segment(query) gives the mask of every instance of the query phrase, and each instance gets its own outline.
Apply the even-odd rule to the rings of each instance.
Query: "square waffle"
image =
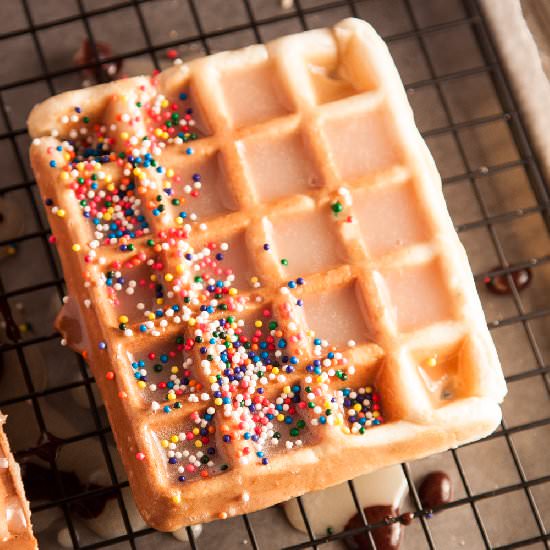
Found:
[[[0,414],[0,548],[7,550],[12,549],[17,550],[36,549],[37,544],[32,532],[29,507],[25,496],[18,465],[14,460],[9,447],[8,441],[2,428],[6,418]]]
[[[496,352],[488,332],[467,259],[447,212],[436,167],[415,125],[400,78],[384,43],[366,22],[348,18],[329,29],[315,30],[180,64],[150,78],[133,78],[58,95],[35,107],[27,123],[32,137],[31,160],[61,257],[70,298],[57,323],[68,343],[86,355],[101,391],[136,502],[147,523],[161,531],[253,511],[306,492],[326,487],[387,465],[435,453],[487,435],[499,424],[505,385]]]

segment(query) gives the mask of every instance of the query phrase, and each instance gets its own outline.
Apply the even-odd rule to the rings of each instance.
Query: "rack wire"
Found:
[[[43,83],[51,95],[57,92],[56,79],[87,69],[98,70],[101,64],[147,55],[156,69],[161,68],[163,50],[199,43],[205,53],[211,53],[213,40],[222,39],[245,32],[261,43],[265,27],[277,25],[281,29],[307,29],[331,13],[360,17],[369,13],[369,5],[381,0],[295,0],[292,10],[262,10],[260,5],[277,0],[226,0],[246,14],[245,21],[209,30],[204,23],[204,0],[186,0],[194,30],[187,37],[159,42],[153,39],[144,11],[153,0],[134,0],[97,3],[76,0],[76,13],[38,23],[34,21],[30,0],[20,0],[25,25],[21,29],[0,34],[0,46],[5,40],[26,37],[32,40],[39,64],[36,74],[0,84],[0,121],[5,128],[0,134],[0,143],[9,143],[13,163],[24,176],[23,181],[10,182],[0,187],[0,197],[22,191],[38,223],[38,230],[0,241],[0,246],[32,242],[42,247],[53,275],[51,280],[6,291],[0,274],[0,306],[6,325],[7,340],[0,345],[1,354],[16,353],[18,363],[4,366],[21,370],[27,392],[0,401],[0,409],[26,401],[32,405],[35,421],[41,433],[56,430],[47,424],[41,406],[41,398],[84,387],[92,413],[94,429],[67,439],[65,445],[89,438],[99,438],[111,480],[111,486],[82,492],[77,495],[66,496],[54,460],[52,464],[61,496],[54,501],[32,505],[33,514],[56,507],[61,509],[74,547],[82,550],[126,544],[130,548],[143,547],[153,529],[133,530],[121,492],[128,484],[118,479],[108,447],[110,433],[93,394],[94,379],[88,374],[82,358],[77,358],[82,380],[43,389],[35,388],[25,353],[30,348],[58,338],[56,333],[22,338],[14,319],[13,300],[46,289],[55,289],[61,299],[64,294],[64,284],[35,193],[35,183],[28,171],[25,158],[26,129],[13,124],[5,95],[25,85]],[[410,24],[407,30],[384,37],[391,46],[413,40],[426,68],[424,74],[410,80],[405,87],[412,93],[427,87],[431,90],[441,110],[441,125],[423,132],[427,140],[441,136],[451,140],[463,171],[444,170],[446,159],[439,161],[445,189],[468,185],[479,214],[472,219],[456,224],[462,238],[480,229],[486,231],[491,252],[498,261],[498,268],[476,272],[475,277],[480,286],[488,278],[504,276],[510,286],[512,309],[510,315],[488,322],[495,335],[503,327],[515,327],[527,342],[532,367],[506,376],[510,388],[529,379],[539,380],[550,398],[550,366],[546,360],[541,338],[531,324],[550,317],[550,288],[538,286],[535,307],[527,307],[512,275],[519,268],[539,269],[550,261],[550,255],[525,253],[521,258],[511,258],[501,231],[520,220],[539,215],[550,232],[549,191],[532,149],[503,67],[477,0],[455,0],[462,16],[426,25],[419,19],[419,3],[426,0],[395,0],[394,4],[406,15]],[[485,441],[503,440],[519,481],[479,492],[473,487],[459,449],[450,452],[460,480],[463,495],[438,509],[438,515],[454,509],[469,508],[479,531],[479,547],[503,550],[523,547],[550,548],[550,534],[544,522],[550,499],[550,474],[528,475],[514,437],[519,434],[536,439],[539,430],[550,424],[550,414],[544,411],[535,419],[511,424],[506,416],[499,430]],[[85,545],[80,544],[70,508],[78,500],[115,493],[127,533],[122,536]],[[50,69],[39,33],[73,22],[81,22],[95,59],[84,65]],[[519,536],[502,544],[493,540],[482,503],[496,497],[514,498],[520,492],[526,499],[534,527],[529,536]],[[116,17],[125,9],[134,10],[145,47],[99,60],[98,44],[91,21],[96,16]],[[498,113],[456,120],[445,86],[479,75],[487,75],[498,97]],[[484,180],[519,169],[523,170],[536,200],[532,206],[494,213],[482,188]],[[515,154],[487,166],[474,164],[461,136],[464,131],[477,131],[494,123],[505,123],[513,139]],[[464,27],[472,31],[472,44],[483,61],[476,66],[446,72],[436,65],[429,38]],[[299,505],[307,531],[307,538],[301,543],[285,546],[286,550],[305,548],[321,548],[327,543],[343,540],[351,535],[381,528],[385,523],[368,525],[353,484],[349,482],[350,491],[364,526],[354,530],[320,536],[314,533],[303,502],[299,498]],[[423,544],[430,549],[449,547],[434,535],[430,511],[422,508],[410,465],[402,464],[408,484],[416,523],[420,526]],[[251,549],[263,549],[252,519],[245,514],[242,519]],[[188,528],[189,541],[192,549],[204,547]]]

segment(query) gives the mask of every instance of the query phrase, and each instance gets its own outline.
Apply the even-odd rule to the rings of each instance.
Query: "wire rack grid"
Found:
[[[80,388],[85,394],[92,418],[89,428],[64,439],[63,446],[95,437],[100,443],[110,478],[110,486],[87,490],[75,495],[66,495],[56,465],[52,460],[60,497],[31,506],[35,517],[52,508],[61,508],[73,548],[149,548],[147,541],[157,533],[149,528],[133,530],[122,491],[129,483],[117,473],[110,450],[111,432],[94,391],[94,382],[80,356],[71,357],[81,376],[76,380],[41,388],[28,361],[29,351],[60,338],[50,329],[40,334],[21,334],[14,303],[48,289],[61,298],[64,293],[63,280],[26,159],[27,136],[22,117],[18,121],[10,106],[12,95],[38,85],[43,97],[63,90],[86,69],[97,72],[104,63],[148,58],[154,69],[165,67],[167,48],[178,48],[184,57],[268,39],[277,35],[328,24],[349,15],[371,19],[386,14],[379,22],[403,76],[419,124],[442,172],[445,193],[458,231],[470,255],[487,316],[504,363],[511,396],[500,430],[482,442],[446,453],[447,464],[456,476],[455,498],[433,514],[421,507],[414,465],[403,464],[415,520],[407,530],[414,532],[412,548],[451,548],[449,532],[456,528],[460,539],[472,525],[469,548],[549,548],[550,475],[550,470],[536,465],[547,461],[550,419],[550,368],[544,338],[550,317],[550,278],[545,270],[550,258],[547,240],[550,223],[548,187],[541,174],[484,17],[476,0],[344,0],[296,0],[291,8],[282,10],[277,0],[171,0],[173,9],[185,10],[186,36],[164,33],[161,40],[152,12],[168,1],[137,0],[127,1],[76,0],[71,11],[37,21],[37,2],[19,0],[20,28],[0,33],[0,44],[25,39],[31,44],[36,63],[19,79],[0,78],[0,150],[8,160],[7,178],[0,183],[0,198],[16,195],[27,204],[27,213],[37,221],[33,230],[19,236],[1,236],[0,246],[37,246],[49,274],[43,282],[6,286],[4,273],[0,274],[0,304],[6,327],[0,350],[5,369],[19,369],[25,390],[18,395],[0,395],[0,408],[8,412],[21,403],[29,404],[39,434],[57,431],[43,413],[44,400]],[[349,481],[350,495],[365,526],[348,533],[314,534],[310,516],[300,498],[299,505],[307,531],[305,539],[271,539],[269,529],[260,532],[255,515],[238,518],[250,548],[332,548],[351,534],[366,532],[375,548],[371,533],[385,524],[368,525],[353,483]],[[80,543],[71,507],[79,500],[115,493],[125,533],[112,539]],[[93,59],[78,66],[53,64],[43,36],[73,24],[82,25],[80,39],[88,38]],[[141,39],[124,50],[98,60],[102,31],[97,21],[115,21],[131,13]],[[481,445],[498,445],[499,460],[505,460],[511,473],[489,486],[480,483],[470,465],[474,455],[477,470],[491,469],[491,459]],[[531,527],[509,529],[506,537],[500,537],[497,523],[507,521],[502,510],[521,500],[524,515],[515,520]],[[504,276],[510,288],[509,297],[494,298],[484,290],[484,280]],[[534,282],[527,294],[517,285],[513,274],[520,269],[532,269]],[[485,90],[492,95],[492,110],[485,112],[473,108],[472,87],[481,98]],[[241,14],[212,25],[207,12],[223,7],[224,14]],[[193,549],[214,547],[188,529],[189,544]],[[496,126],[507,133],[509,141],[505,146],[491,142]],[[515,185],[524,187],[531,200],[518,206]],[[443,521],[454,512],[471,516],[469,523]],[[492,194],[506,184],[505,200],[496,204]],[[534,414],[518,411],[518,403],[530,400]],[[452,47],[451,35],[466,33],[457,46]],[[474,61],[467,64],[461,62],[468,54]],[[497,144],[501,153],[492,154]],[[533,248],[532,241],[543,243]]]

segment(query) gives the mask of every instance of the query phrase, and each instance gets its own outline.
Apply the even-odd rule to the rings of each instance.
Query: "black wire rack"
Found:
[[[38,224],[37,229],[24,235],[0,241],[0,247],[32,241],[42,247],[53,276],[50,280],[7,291],[0,274],[0,306],[6,325],[6,339],[0,346],[1,354],[15,354],[18,360],[4,367],[21,370],[26,390],[24,394],[0,401],[0,409],[27,401],[31,405],[36,425],[42,434],[55,430],[55,426],[49,426],[41,409],[41,399],[77,388],[84,388],[91,408],[94,428],[67,439],[64,444],[99,437],[112,485],[66,496],[54,460],[52,464],[62,497],[50,502],[32,505],[34,515],[55,507],[61,509],[74,547],[81,549],[109,547],[145,548],[152,529],[133,531],[121,491],[128,483],[118,478],[109,449],[110,429],[93,393],[94,379],[89,375],[81,356],[76,359],[82,380],[37,390],[24,352],[60,337],[55,333],[22,337],[15,321],[13,301],[45,289],[56,289],[60,299],[64,294],[64,283],[37,197],[35,185],[26,162],[27,130],[12,121],[6,96],[23,86],[42,83],[50,94],[58,93],[58,78],[80,73],[84,69],[99,72],[100,65],[148,55],[154,68],[161,68],[165,50],[198,43],[205,53],[211,53],[214,43],[243,33],[261,43],[266,27],[277,28],[280,34],[319,25],[326,15],[368,17],[370,5],[383,1],[394,4],[409,21],[409,29],[383,37],[391,47],[413,41],[424,67],[423,74],[406,79],[409,93],[430,88],[440,109],[442,124],[422,132],[427,140],[442,136],[451,142],[462,169],[447,168],[449,159],[437,159],[443,174],[444,189],[468,184],[478,215],[456,226],[462,239],[481,228],[487,232],[489,252],[496,258],[498,267],[474,274],[479,287],[489,278],[504,277],[509,285],[512,308],[509,314],[488,324],[494,335],[504,327],[514,327],[526,342],[530,367],[507,376],[509,388],[530,379],[539,381],[548,399],[550,392],[549,365],[541,348],[541,338],[531,323],[550,317],[550,288],[537,287],[539,299],[533,307],[526,307],[513,274],[519,269],[537,269],[550,262],[550,251],[534,255],[526,250],[522,258],[510,258],[501,230],[525,218],[538,215],[550,232],[549,191],[530,144],[516,103],[483,14],[476,0],[449,1],[461,15],[437,22],[424,23],[418,15],[418,4],[443,4],[448,0],[296,0],[290,9],[279,9],[277,0],[226,0],[245,14],[245,20],[210,29],[204,22],[205,7],[211,0],[186,0],[193,29],[186,37],[160,42],[154,38],[145,12],[155,2],[151,0],[101,2],[77,0],[72,14],[38,23],[34,21],[31,0],[19,0],[24,20],[21,29],[0,34],[0,48],[6,39],[31,38],[38,60],[38,72],[24,78],[0,84],[0,143],[9,144],[12,165],[25,175],[22,181],[10,181],[0,187],[0,197],[22,192]],[[538,489],[545,491],[546,509],[550,500],[550,475],[528,475],[514,437],[520,434],[539,439],[541,429],[550,424],[550,414],[543,411],[536,419],[510,424],[505,416],[500,428],[486,440],[502,440],[510,456],[518,481],[479,492],[472,485],[459,448],[449,453],[462,485],[461,495],[436,511],[442,515],[453,509],[468,507],[479,530],[479,548],[550,548],[550,534],[544,523],[548,510],[540,509]],[[114,492],[116,496],[126,531],[123,536],[84,545],[79,542],[70,507],[77,501]],[[513,498],[520,493],[524,495],[534,527],[529,537],[521,535],[503,544],[494,541],[486,520],[483,503],[495,497]],[[49,68],[40,33],[75,22],[81,22],[94,59],[79,66]],[[122,10],[133,10],[145,45],[121,55],[98,58],[98,42],[92,21],[97,16],[118,17]],[[457,119],[447,93],[447,86],[479,75],[486,76],[498,99],[498,112],[486,116]],[[523,171],[535,200],[531,206],[494,213],[482,188],[484,180],[519,169]],[[479,165],[472,161],[464,141],[463,132],[480,130],[497,122],[506,125],[512,138],[514,153],[491,164]],[[434,59],[431,39],[462,28],[470,29],[472,41],[463,48],[475,48],[480,61],[477,65],[445,72]],[[317,548],[361,532],[370,533],[386,523],[368,525],[353,483],[349,482],[350,493],[364,525],[356,530],[319,536],[312,531],[311,520],[300,498],[299,505],[307,531],[305,541],[292,545],[283,545],[286,549]],[[410,465],[403,463],[402,468],[408,483],[415,523],[422,535],[413,547],[449,548],[434,532],[430,511],[422,508]],[[250,548],[264,549],[251,517],[244,514],[242,519]],[[192,549],[204,547],[188,527],[189,543]],[[543,454],[539,459],[548,462],[548,454]]]

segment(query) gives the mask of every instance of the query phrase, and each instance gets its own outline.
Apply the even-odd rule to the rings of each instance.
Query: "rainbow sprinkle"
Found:
[[[293,304],[300,309],[304,299],[293,295],[307,282],[301,277],[288,281],[281,293],[288,298],[286,305],[276,307],[254,303],[254,290],[262,286],[258,277],[250,277],[250,289],[237,289],[235,273],[225,259],[231,247],[223,240],[193,246],[191,237],[207,228],[193,211],[193,201],[209,184],[196,172],[187,182],[174,170],[163,165],[163,153],[167,145],[176,145],[185,158],[196,152],[189,144],[200,137],[186,90],[174,102],[143,87],[136,91],[136,101],[126,101],[127,111],[117,114],[115,126],[98,125],[76,106],[74,114],[61,118],[62,125],[71,123],[70,138],[51,151],[50,167],[58,171],[61,183],[71,190],[90,231],[89,242],[72,244],[72,251],[81,255],[88,268],[84,274],[85,284],[101,288],[116,314],[117,327],[128,339],[128,363],[142,399],[156,412],[168,414],[191,403],[198,404],[180,433],[166,434],[158,440],[169,468],[180,483],[198,477],[207,478],[229,468],[221,457],[233,452],[240,463],[267,466],[277,450],[303,447],[315,440],[315,431],[334,426],[349,434],[360,434],[384,422],[379,395],[372,386],[353,386],[355,368],[344,354],[321,339],[314,337],[310,362],[294,350],[310,336],[297,330],[281,330],[277,318],[290,318],[289,327],[300,327],[293,319]],[[181,334],[169,342],[158,340],[148,351],[132,353],[132,339],[144,335],[161,337],[169,326],[181,325]],[[336,217],[345,210],[347,196],[337,196],[330,206]],[[64,218],[66,211],[49,198],[44,202],[53,215]],[[148,220],[161,219],[163,229],[154,233]],[[105,378],[116,384],[115,372],[108,371]],[[274,252],[271,243],[263,243],[262,251]],[[134,456],[140,461],[150,458],[139,452]],[[102,340],[97,347],[104,351],[108,344]],[[118,395],[123,400],[129,396],[121,390]],[[289,265],[287,259],[280,258],[282,267]],[[250,305],[256,313],[250,318]]]

